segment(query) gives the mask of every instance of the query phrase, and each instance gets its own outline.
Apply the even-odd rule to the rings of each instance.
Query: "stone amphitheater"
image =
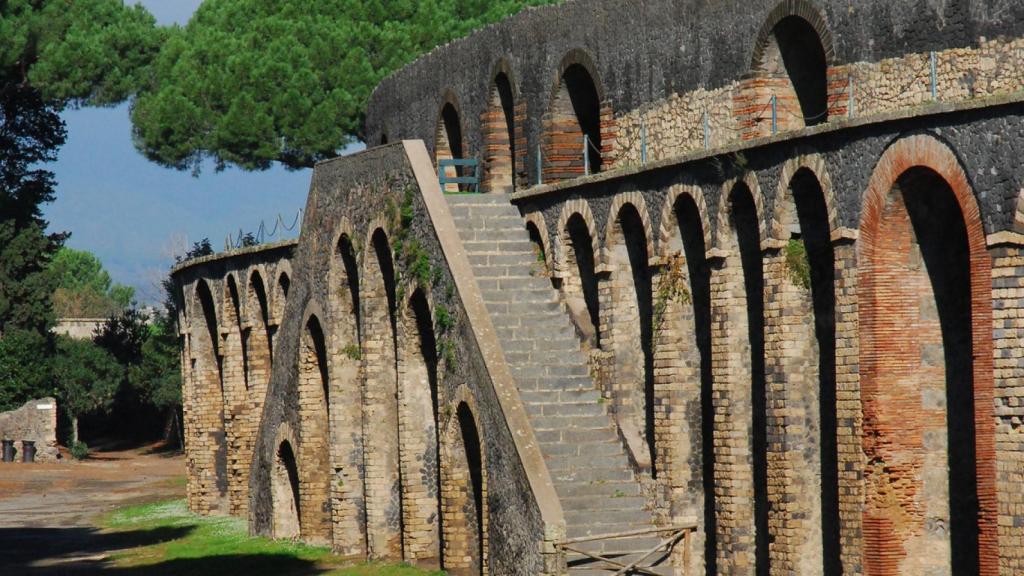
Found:
[[[1024,575],[1024,3],[1014,0],[588,0],[532,9],[433,51],[385,80],[374,93],[366,114],[367,151],[321,163],[314,170],[299,240],[236,250],[183,263],[172,272],[180,294],[189,502],[196,513],[247,516],[252,533],[331,546],[340,554],[442,568],[451,574]]]

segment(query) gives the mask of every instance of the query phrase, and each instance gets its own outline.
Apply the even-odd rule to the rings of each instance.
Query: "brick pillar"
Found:
[[[1009,576],[1024,573],[1024,351],[1019,344],[1024,338],[1024,276],[1020,273],[1024,265],[1024,248],[1016,244],[992,248],[992,285],[994,345],[995,405],[996,427],[995,449],[997,474],[999,574]]]
[[[600,122],[601,144],[602,171],[607,171],[615,168],[617,158],[615,157],[616,145],[619,133],[619,125],[610,102],[606,100],[601,104],[600,113]]]
[[[851,100],[850,98],[851,80],[849,67],[845,66],[837,66],[833,67],[829,67],[827,72],[828,108],[828,114],[829,118],[846,118],[851,114],[850,105]]]
[[[402,558],[401,521],[401,496],[398,446],[397,381],[393,326],[384,283],[378,266],[370,264],[364,291],[363,359],[366,376],[364,391],[364,453],[365,461],[367,536],[369,556],[373,559],[397,561]]]
[[[702,381],[700,352],[698,346],[698,331],[686,258],[679,254],[669,256],[661,266],[653,267],[655,348],[654,353],[655,405],[655,442],[660,471],[657,482],[663,495],[659,503],[661,519],[673,524],[691,519],[697,520],[697,531],[690,543],[690,564],[682,568],[689,574],[702,573],[704,565],[705,527],[704,475],[702,445]]]
[[[228,513],[235,516],[244,516],[247,510],[248,496],[248,467],[244,457],[246,438],[248,393],[246,379],[246,364],[243,346],[237,292],[233,287],[225,293],[224,308],[225,330],[221,336],[222,340],[220,348],[223,354],[223,379],[225,428],[227,447],[227,460],[229,507]]]
[[[512,191],[514,174],[514,159],[512,153],[512,141],[510,137],[505,112],[502,107],[501,99],[496,89],[493,88],[490,105],[486,111],[481,114],[481,120],[483,144],[483,159],[484,165],[482,190],[486,193],[507,193]]]
[[[718,527],[717,564],[719,572],[738,576],[755,574],[754,486],[751,437],[752,433],[751,374],[748,334],[747,304],[742,265],[738,249],[734,244],[731,251],[719,251],[709,263],[711,267],[712,354],[715,466],[715,497]]]
[[[527,160],[529,156],[529,145],[526,132],[527,118],[527,103],[522,99],[515,104],[514,121],[514,169],[515,187],[518,189],[524,189],[529,187],[529,169],[527,165]]]
[[[434,418],[435,411],[431,386],[436,377],[436,366],[424,356],[416,315],[409,305],[403,319],[399,365],[399,386],[398,390],[400,454],[402,484],[404,560],[422,567],[440,568],[440,538],[438,522],[438,465],[437,430]],[[432,325],[428,311],[423,310],[426,325]]]
[[[851,231],[833,235],[836,275],[836,329],[837,443],[839,495],[840,549],[844,574],[862,574],[862,512],[864,500],[863,480],[865,463],[862,449],[863,423],[859,367],[860,350],[858,280],[856,234]]]
[[[325,396],[326,382],[323,377],[327,359],[319,354],[324,350],[323,334],[317,323],[316,328],[306,327],[299,354],[298,383],[300,437],[299,442],[298,467],[300,490],[299,512],[301,537],[305,542],[321,545],[330,545],[332,532],[329,494],[331,490],[328,437],[329,431],[328,400]]]
[[[785,251],[777,247],[766,251],[763,260],[765,287],[765,326],[768,488],[769,501],[770,563],[774,574],[820,574],[822,569],[822,526],[821,445],[819,353],[815,329],[815,317],[810,286],[801,284],[802,280],[793,276]]]

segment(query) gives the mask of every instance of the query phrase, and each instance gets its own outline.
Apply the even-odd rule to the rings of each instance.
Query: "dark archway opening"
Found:
[[[228,489],[228,479],[227,444],[224,402],[225,398],[223,360],[219,344],[220,338],[213,296],[208,284],[204,281],[200,281],[197,288],[197,294],[202,308],[212,352],[212,360],[216,373],[216,389],[219,394],[217,410],[217,419],[218,429],[210,432],[215,444],[214,463],[214,469],[216,480],[216,489],[221,497],[226,496]]]
[[[799,111],[803,118],[803,125],[810,126],[828,122],[828,99],[827,60],[824,48],[817,32],[809,22],[798,16],[790,16],[778,21],[772,32],[772,41],[765,52],[763,64],[765,71],[774,78],[788,78],[799,104]],[[786,110],[794,114],[795,110]]]
[[[745,184],[735,186],[730,196],[732,224],[736,234],[742,265],[747,308],[747,321],[750,349],[752,432],[751,436],[754,494],[755,545],[756,572],[759,576],[769,574],[769,547],[770,543],[767,484],[767,437],[764,320],[764,283],[759,220],[751,191]]]
[[[233,307],[235,326],[240,338],[240,343],[242,367],[242,377],[244,389],[248,392],[249,386],[249,338],[251,333],[249,329],[243,328],[243,320],[238,287],[233,276],[229,276],[228,281],[229,297]]]
[[[706,259],[707,248],[703,232],[703,225],[698,207],[691,197],[684,195],[677,199],[674,210],[680,230],[690,281],[690,291],[696,330],[696,340],[701,366],[700,375],[701,455],[701,473],[704,501],[704,518],[705,544],[704,548],[705,572],[708,576],[717,575],[717,516],[715,512],[715,488],[714,416],[711,341],[711,307],[710,268]]]
[[[316,364],[323,392],[324,401],[326,406],[330,407],[330,398],[329,379],[327,363],[327,355],[325,337],[320,324],[317,318],[314,316],[309,319],[307,324],[307,328],[315,356]]]
[[[542,270],[547,271],[547,256],[542,236],[538,228],[534,222],[527,222],[526,227],[530,241],[533,247],[535,259]]]
[[[259,272],[255,272],[252,276],[251,281],[252,290],[256,297],[258,303],[260,316],[265,334],[268,350],[268,360],[272,365],[273,351],[272,353],[269,307],[267,294],[263,279]]]
[[[600,126],[601,104],[594,82],[586,68],[580,65],[573,65],[568,68],[563,75],[563,80],[581,133],[589,138],[588,153],[591,174],[601,172],[602,164],[601,149],[602,143]]]
[[[634,304],[638,313],[636,329],[639,337],[640,359],[639,373],[641,390],[638,399],[641,403],[640,413],[642,432],[649,458],[651,478],[657,478],[659,464],[655,441],[655,411],[653,329],[653,300],[651,276],[648,263],[647,239],[642,218],[634,205],[626,204],[618,214],[618,222],[627,254],[630,278],[626,279],[631,286],[633,292]],[[633,322],[628,314],[626,320]]]
[[[460,159],[464,158],[462,126],[460,116],[454,105],[449,102],[444,105],[439,118],[436,136],[435,149],[435,156],[440,173],[440,162],[443,160]],[[447,178],[455,178],[462,175],[462,170],[456,167],[446,167],[444,174]],[[459,184],[446,184],[444,192],[459,192],[461,188]]]
[[[279,447],[276,456],[274,472],[272,478],[273,488],[272,492],[274,515],[273,533],[275,538],[282,539],[294,539],[300,536],[301,515],[300,508],[300,487],[296,459],[293,449],[288,441],[283,441]]]
[[[457,415],[465,451],[465,455],[470,477],[470,485],[475,512],[476,524],[474,550],[477,556],[481,574],[483,573],[484,557],[484,500],[483,465],[481,441],[473,414],[467,404],[463,403],[458,407]]]
[[[580,214],[574,214],[567,223],[566,230],[569,241],[568,257],[571,266],[576,268],[579,294],[574,294],[572,289],[568,290],[570,297],[582,297],[585,310],[578,310],[575,302],[570,302],[570,307],[579,330],[585,339],[592,340],[592,344],[595,348],[601,345],[598,284],[596,274],[593,240],[585,220]]]
[[[835,258],[825,197],[819,181],[811,171],[805,169],[797,172],[790,183],[799,225],[798,233],[793,234],[795,240],[802,242],[806,251],[810,272],[810,284],[818,354],[820,450],[822,545],[823,551],[824,575],[829,576],[842,574],[840,546],[837,422],[835,292]]]
[[[485,148],[487,171],[487,190],[491,192],[512,192],[515,187],[515,163],[516,153],[515,130],[515,105],[512,85],[507,75],[503,71],[495,77],[489,100],[488,111],[485,118]]]
[[[282,273],[279,278],[278,282],[281,293],[287,299],[290,288],[290,279],[287,273]]]
[[[543,155],[544,182],[557,182],[575,178],[583,175],[589,170],[592,175],[603,170],[601,119],[601,99],[594,79],[584,65],[574,64],[567,67],[563,73],[544,122]]]
[[[896,183],[902,193],[934,293],[942,335],[943,358],[946,372],[946,413],[948,436],[949,506],[952,574],[975,574],[979,568],[979,509],[977,471],[973,341],[970,255],[967,231],[962,212],[953,191],[939,175],[925,168],[914,168],[902,175]]]

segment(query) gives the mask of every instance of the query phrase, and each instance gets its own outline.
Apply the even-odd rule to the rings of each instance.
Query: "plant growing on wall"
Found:
[[[801,239],[792,239],[787,243],[786,250],[786,262],[790,277],[791,282],[795,285],[807,290],[811,289],[810,265],[805,244]]]
[[[685,256],[680,251],[666,257],[662,271],[659,276],[657,288],[655,293],[654,316],[654,331],[655,335],[659,334],[667,318],[667,311],[672,303],[684,304],[690,302],[691,296],[687,285],[686,262]]]

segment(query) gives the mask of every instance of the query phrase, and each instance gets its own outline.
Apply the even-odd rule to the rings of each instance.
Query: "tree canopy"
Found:
[[[95,318],[112,316],[130,306],[134,298],[134,288],[113,283],[109,274],[96,256],[89,252],[62,247],[53,259],[51,270],[57,281],[57,287],[54,293],[54,308],[57,315],[62,318]]]
[[[362,138],[365,110],[371,92],[384,77],[434,47],[519,11],[527,5],[550,4],[552,0],[299,0],[205,0],[186,27],[171,34],[152,67],[151,81],[139,94],[133,106],[132,117],[138,147],[149,159],[173,168],[198,170],[204,159],[212,159],[218,170],[230,164],[247,169],[267,169],[276,161],[292,168],[308,167],[318,160],[334,156],[347,145]]]

